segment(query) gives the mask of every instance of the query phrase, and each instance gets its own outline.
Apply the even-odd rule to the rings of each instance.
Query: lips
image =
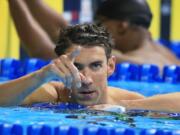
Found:
[[[96,97],[97,93],[95,90],[90,90],[88,91],[84,91],[78,92],[80,96],[79,98],[83,100],[86,100],[91,99]]]
[[[85,91],[81,92],[78,93],[82,94],[90,94],[96,92],[94,91]]]

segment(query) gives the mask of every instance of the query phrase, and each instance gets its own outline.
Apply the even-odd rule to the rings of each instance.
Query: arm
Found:
[[[48,84],[45,84],[33,92],[28,96],[26,97],[22,103],[22,105],[29,105],[35,103],[45,102],[49,102],[53,103],[58,102],[58,98],[57,88],[56,90],[55,86],[50,83],[46,83]],[[58,82],[61,87],[62,88],[64,88],[62,83]],[[61,90],[59,88],[58,91],[59,90],[61,91],[62,89]]]
[[[54,83],[55,82],[46,83],[54,79],[61,78],[62,75],[59,74],[59,70],[56,64],[55,66],[53,62],[52,63],[48,65],[37,71],[22,77],[18,79],[13,80],[6,83],[0,84],[0,106],[10,106],[17,105],[21,104],[26,105],[39,102],[57,102],[59,97],[58,96],[60,90],[61,92],[64,88],[64,84],[60,82]]]
[[[56,56],[54,52],[54,44],[50,39],[47,34],[38,24],[31,15],[28,9],[23,0],[8,0],[11,14],[14,20],[15,25],[20,38],[26,45],[27,46],[24,46],[27,52],[33,57],[45,58],[46,59],[55,58]]]
[[[8,106],[17,105],[21,103],[24,99],[24,98],[30,94],[36,89],[40,87],[44,82],[41,77],[43,76],[42,72],[41,71],[37,71],[21,78],[14,80],[8,82],[3,84],[0,84],[0,106]]]
[[[139,109],[152,110],[156,111],[173,112],[180,112],[180,94],[178,91],[177,93],[173,93],[167,94],[158,95],[150,97],[144,99],[132,100],[122,100],[122,102],[120,104],[126,107],[128,108],[126,109]]]
[[[30,10],[35,19],[36,19],[41,26],[48,34],[52,40],[53,41],[57,41],[59,34],[59,32],[60,28],[68,26],[67,25],[67,23],[62,16],[48,6],[41,0],[25,0],[26,4]]]
[[[78,49],[67,55],[60,56],[60,57],[52,61],[51,63],[37,71],[25,76],[15,80],[2,84],[0,84],[0,106],[7,106],[18,105],[22,103],[23,101],[23,104],[29,104],[37,102],[55,102],[57,101],[59,97],[57,89],[60,91],[65,88],[65,87],[70,89],[72,85],[72,83],[77,83],[78,85],[81,81],[78,69],[73,65],[73,61],[76,56],[78,55],[77,53]],[[54,79],[62,79],[64,84],[60,83],[60,85],[47,84],[40,88],[39,87],[48,82],[52,81]]]

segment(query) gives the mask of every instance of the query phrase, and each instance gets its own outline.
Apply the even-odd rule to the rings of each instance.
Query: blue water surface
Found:
[[[85,108],[79,108],[78,110],[77,106],[75,109],[70,108],[63,108],[63,109],[56,107],[59,105],[54,105],[56,106],[49,104],[47,104],[42,107],[37,106],[31,107],[16,107],[4,108],[0,108],[0,124],[18,124],[22,125],[26,127],[30,125],[49,125],[52,127],[61,126],[59,125],[73,126],[77,126],[78,128],[82,128],[91,126],[95,127],[118,128],[132,128],[136,130],[137,131],[144,129],[165,129],[171,131],[180,129],[180,114],[174,113],[169,114],[165,113],[135,110],[124,113],[120,113],[110,112],[101,111],[89,110]]]

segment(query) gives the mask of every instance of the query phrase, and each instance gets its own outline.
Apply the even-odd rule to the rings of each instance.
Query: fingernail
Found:
[[[80,52],[80,49],[79,48],[77,49],[70,54],[70,57],[71,59],[78,56]]]
[[[81,83],[79,81],[76,85],[77,88],[80,88],[81,87]]]

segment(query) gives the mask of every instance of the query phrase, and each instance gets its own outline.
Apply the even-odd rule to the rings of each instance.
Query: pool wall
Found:
[[[95,127],[85,127],[82,129],[79,128],[74,126],[58,126],[54,128],[51,127],[47,125],[32,125],[28,126],[24,131],[24,127],[18,124],[11,125],[7,124],[4,124],[0,125],[0,135],[40,135],[138,135],[136,134],[143,135],[180,135],[180,130],[173,131],[161,130],[154,129],[142,130],[137,133],[134,129],[128,128],[115,128],[117,129],[109,128],[105,128],[99,127],[101,128]]]

